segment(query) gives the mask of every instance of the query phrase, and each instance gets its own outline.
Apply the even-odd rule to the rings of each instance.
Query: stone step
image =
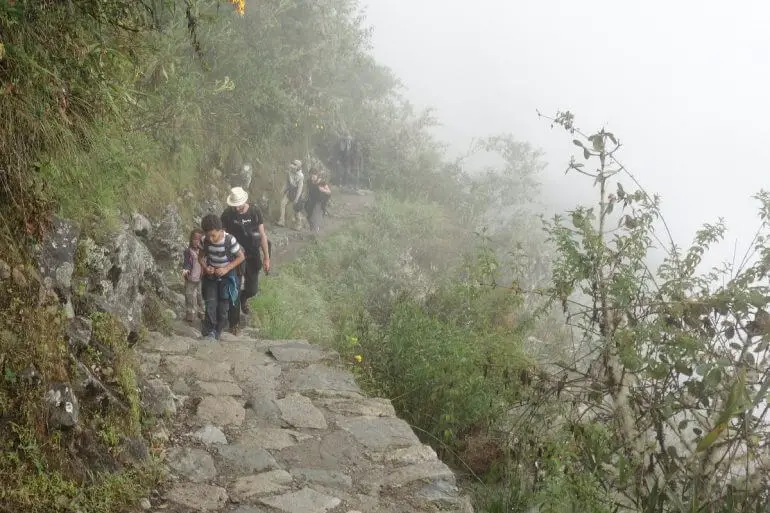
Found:
[[[167,336],[152,332],[138,348],[142,385],[142,400],[148,412],[168,420],[157,427],[156,439],[170,439],[166,462],[170,477],[162,499],[152,506],[158,510],[173,513],[200,511],[239,513],[349,513],[413,513],[431,511],[474,512],[469,501],[457,488],[454,475],[429,446],[422,444],[409,425],[399,417],[388,399],[364,397],[352,374],[340,366],[338,354],[300,340],[261,340],[244,336],[226,337],[217,342],[199,340],[192,331],[185,337],[180,326],[175,335]]]

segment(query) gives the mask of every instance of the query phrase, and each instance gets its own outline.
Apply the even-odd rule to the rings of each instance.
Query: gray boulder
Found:
[[[208,214],[212,213],[217,215],[221,215],[225,208],[224,198],[226,198],[227,194],[219,189],[216,185],[210,184],[203,200],[197,207],[196,212],[196,217],[195,222],[199,224],[202,217]]]
[[[132,218],[131,227],[134,233],[138,236],[147,238],[151,236],[153,230],[152,223],[143,215],[139,213],[133,213]]]
[[[66,334],[68,338],[69,346],[77,350],[81,350],[87,348],[90,344],[93,329],[92,322],[90,319],[83,317],[76,317],[69,320],[66,327]]]
[[[0,281],[4,281],[9,279],[11,276],[11,269],[10,265],[6,262],[2,260],[0,260]]]
[[[181,216],[177,207],[175,204],[170,204],[165,208],[152,237],[150,247],[156,257],[160,260],[167,262],[175,261],[179,260],[186,246],[186,238],[183,234]]]
[[[48,282],[61,299],[66,300],[70,296],[76,251],[78,246],[79,227],[73,222],[56,216],[53,221],[52,229],[46,233],[41,243],[38,261],[38,265],[42,278]]]
[[[91,243],[94,254],[89,266],[88,291],[91,301],[97,309],[117,316],[130,331],[137,331],[140,325],[145,295],[149,292],[153,292],[164,299],[169,291],[152,255],[146,245],[127,228],[115,235],[110,249],[106,250]],[[108,260],[102,257],[109,254]]]
[[[71,428],[77,425],[79,418],[79,403],[70,383],[54,382],[48,385],[44,398],[48,417],[48,423],[49,429],[54,430],[65,428]]]
[[[230,187],[235,187],[239,186],[247,190],[249,189],[253,178],[253,167],[249,164],[245,164],[237,169],[229,175]]]

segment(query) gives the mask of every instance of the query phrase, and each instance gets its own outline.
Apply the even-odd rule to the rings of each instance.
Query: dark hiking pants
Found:
[[[243,288],[235,305],[229,304],[229,323],[230,327],[240,327],[241,306],[241,302],[246,302],[257,294],[258,290],[258,282],[261,265],[261,259],[254,257],[247,257],[241,267],[241,271],[243,284]]]
[[[205,307],[205,316],[202,324],[202,328],[201,332],[204,337],[213,334],[218,338],[228,328],[228,313],[230,308],[231,302],[227,284],[228,280],[226,276],[219,278],[203,277],[201,281],[202,287],[202,294]]]

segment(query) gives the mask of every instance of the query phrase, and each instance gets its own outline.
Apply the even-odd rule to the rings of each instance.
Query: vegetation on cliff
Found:
[[[706,225],[686,251],[655,234],[663,215],[657,198],[644,191],[617,161],[617,139],[606,131],[583,136],[570,113],[561,113],[552,121],[569,132],[580,152],[569,170],[589,175],[597,187],[597,205],[577,208],[546,223],[544,237],[527,199],[535,196],[541,156],[509,135],[482,140],[476,149],[498,156],[498,169],[469,175],[458,162],[448,162],[429,130],[436,122],[429,112],[417,113],[401,95],[398,80],[369,54],[369,35],[355,0],[235,1],[1,0],[0,11],[0,218],[0,359],[3,375],[0,390],[2,509],[10,511],[117,511],[141,498],[156,477],[152,451],[146,458],[130,458],[130,445],[153,426],[138,407],[129,330],[108,313],[92,313],[89,350],[74,351],[57,296],[48,293],[35,267],[35,243],[49,232],[54,213],[77,221],[88,236],[104,238],[134,210],[157,217],[168,204],[178,204],[186,220],[208,188],[212,167],[229,173],[248,160],[257,170],[251,191],[277,195],[285,161],[311,152],[326,160],[338,135],[349,129],[365,147],[365,179],[379,193],[378,206],[355,226],[315,246],[274,279],[267,280],[255,306],[262,329],[276,337],[303,336],[338,347],[368,387],[391,398],[398,411],[479,489],[478,505],[490,511],[515,511],[535,506],[547,511],[761,511],[767,503],[766,441],[768,318],[767,195],[759,194],[761,228],[744,263],[700,275],[701,257],[723,233],[723,224]],[[52,430],[38,382],[65,382],[97,368],[114,383],[111,401],[82,401],[80,430]],[[663,265],[651,270],[646,254],[655,245],[669,254]]]

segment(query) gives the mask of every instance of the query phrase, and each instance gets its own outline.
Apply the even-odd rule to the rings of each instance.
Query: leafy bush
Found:
[[[770,289],[767,285],[770,194],[759,193],[761,223],[750,254],[739,267],[725,266],[702,275],[697,270],[705,253],[725,233],[722,222],[704,225],[685,251],[656,234],[655,225],[662,220],[659,200],[640,188],[628,193],[617,176],[628,173],[615,157],[620,146],[613,134],[603,130],[588,136],[576,129],[571,113],[560,113],[553,121],[571,132],[585,160],[597,162],[596,172],[586,171],[583,163],[573,158],[569,169],[591,176],[598,190],[596,207],[578,207],[565,217],[557,216],[547,227],[558,249],[551,294],[570,314],[571,324],[584,349],[569,362],[563,362],[561,393],[576,459],[609,493],[603,498],[607,508],[650,512],[719,511],[758,511],[767,509],[767,463],[762,450],[768,435],[765,403],[770,382],[764,369],[768,346]],[[647,252],[656,245],[668,253],[659,269],[649,268]],[[590,434],[598,425],[604,433],[599,444]]]

